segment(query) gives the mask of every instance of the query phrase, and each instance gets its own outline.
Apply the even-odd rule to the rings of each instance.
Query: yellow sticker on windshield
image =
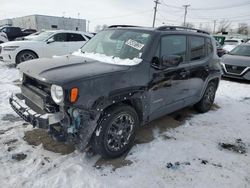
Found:
[[[141,50],[144,46],[145,45],[131,39],[129,39],[125,44],[138,50]]]

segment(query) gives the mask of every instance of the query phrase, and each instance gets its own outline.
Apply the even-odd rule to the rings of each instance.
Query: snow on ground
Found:
[[[112,187],[199,187],[226,187],[224,188],[233,187],[245,188],[250,187],[250,90],[250,84],[226,81],[221,82],[216,98],[216,104],[221,108],[209,112],[205,114],[196,114],[189,118],[180,126],[162,133],[155,132],[155,139],[151,142],[134,146],[126,158],[126,160],[132,161],[132,165],[120,167],[114,171],[111,166],[103,166],[99,169],[94,166],[99,157],[97,156],[90,158],[81,153],[75,152],[68,155],[62,155],[47,151],[43,149],[42,145],[36,147],[29,145],[23,140],[24,132],[33,129],[30,125],[26,126],[22,120],[18,119],[16,114],[12,111],[8,104],[8,98],[13,91],[18,91],[18,87],[13,85],[13,81],[18,78],[18,73],[15,68],[9,68],[0,63],[0,119],[4,118],[8,114],[12,114],[12,121],[0,120],[0,130],[9,130],[0,134],[0,187],[81,187]],[[241,154],[231,151],[220,149],[219,142],[230,143],[234,143],[236,139],[240,139],[244,142],[247,149],[247,154]],[[12,155],[21,152],[28,155],[24,160],[18,161],[12,159]],[[164,139],[163,135],[173,139]]]

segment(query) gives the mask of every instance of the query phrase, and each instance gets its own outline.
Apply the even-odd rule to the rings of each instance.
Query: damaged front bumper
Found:
[[[22,118],[27,122],[31,124],[35,127],[46,129],[48,129],[50,124],[51,125],[52,125],[60,122],[63,118],[63,113],[59,112],[51,114],[49,113],[44,114],[40,114],[36,112],[26,105],[23,96],[20,94],[14,94],[9,98],[9,102],[14,111]]]
[[[57,141],[74,144],[78,144],[78,149],[82,151],[86,148],[97,125],[96,119],[92,119],[88,111],[80,109],[74,109],[80,112],[75,118],[73,114],[78,114],[73,112],[74,110],[70,111],[69,109],[69,113],[63,112],[49,113],[41,114],[33,110],[25,104],[25,99],[21,93],[13,95],[9,98],[9,102],[14,111],[27,122],[31,124],[35,127],[46,129],[48,129],[48,133]]]

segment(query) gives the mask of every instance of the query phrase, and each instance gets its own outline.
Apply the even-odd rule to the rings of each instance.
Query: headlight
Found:
[[[2,50],[9,51],[13,51],[17,49],[18,48],[20,47],[18,46],[6,46],[2,48],[4,49]]]
[[[51,87],[51,94],[52,98],[54,101],[54,102],[58,104],[62,102],[64,98],[63,90],[61,86],[53,85]]]
[[[7,36],[5,34],[1,34],[1,36],[7,39]]]
[[[20,70],[19,75],[19,79],[22,83],[23,79],[23,74]]]

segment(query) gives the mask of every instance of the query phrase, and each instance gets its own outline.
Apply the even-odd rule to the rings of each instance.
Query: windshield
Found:
[[[83,46],[81,50],[84,53],[102,54],[103,55],[115,58],[116,57],[122,59],[128,59],[141,58],[142,55],[144,51],[146,45],[149,40],[151,35],[147,33],[138,31],[124,30],[107,30],[99,33]]]
[[[250,56],[250,45],[242,45],[238,46],[232,50],[229,54],[232,55],[246,56]]]
[[[55,33],[56,32],[43,31],[45,32],[42,32],[39,34],[35,36],[34,34],[33,37],[29,40],[36,41],[44,41],[49,38],[49,37]]]

